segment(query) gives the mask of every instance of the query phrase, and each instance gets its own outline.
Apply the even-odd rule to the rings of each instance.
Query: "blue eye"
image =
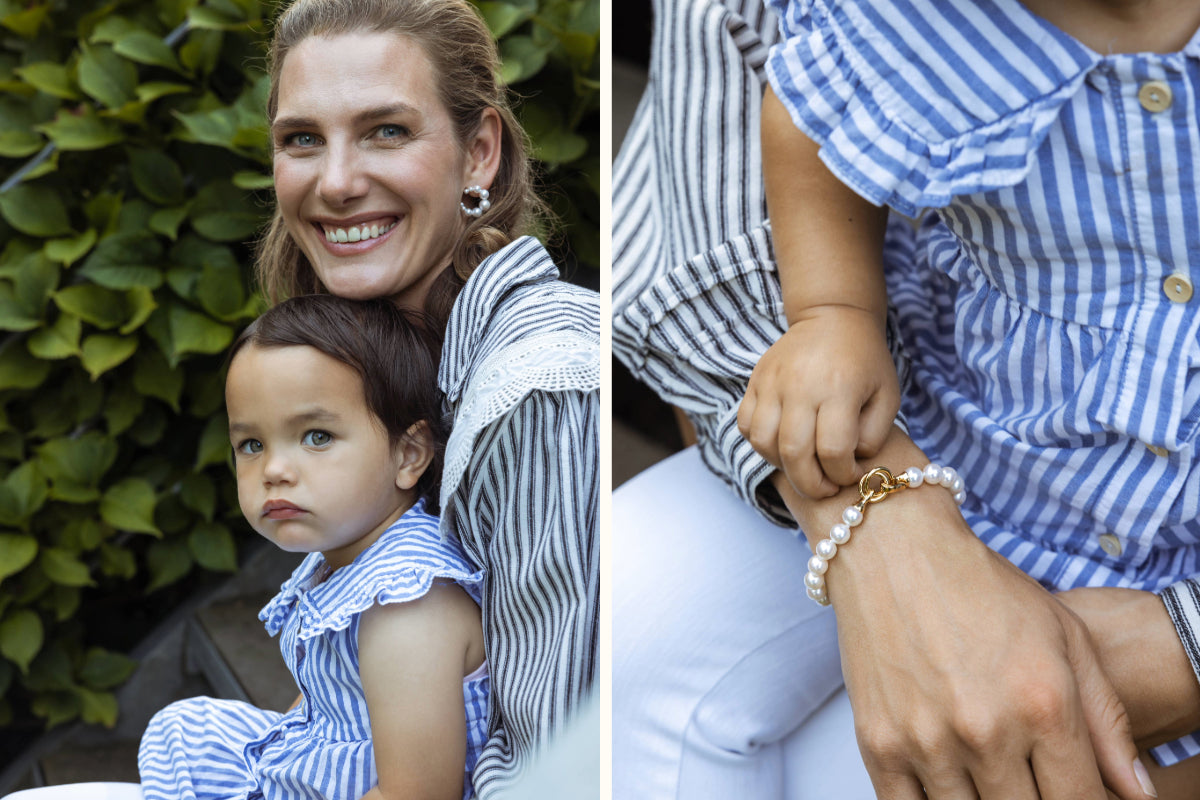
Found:
[[[255,454],[262,452],[263,448],[261,441],[254,439],[246,439],[236,445],[235,449],[239,453],[248,455]]]
[[[322,447],[328,444],[332,441],[332,435],[327,432],[318,430],[313,430],[306,432],[301,443],[307,446]]]
[[[380,126],[378,130],[379,135],[384,138],[398,138],[408,135],[408,130],[402,126],[391,124]]]
[[[318,138],[315,134],[301,132],[287,136],[284,141],[285,145],[293,145],[305,148],[315,146],[318,142]]]

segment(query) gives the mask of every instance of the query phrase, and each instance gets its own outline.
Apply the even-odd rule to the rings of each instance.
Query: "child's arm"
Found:
[[[765,189],[789,330],[766,352],[754,370],[738,415],[739,428],[759,453],[782,470],[801,494],[826,498],[862,475],[854,456],[872,456],[887,437],[899,407],[899,386],[886,341],[886,293],[882,269],[882,250],[888,210],[871,205],[839,181],[817,157],[818,146],[796,128],[783,105],[768,86],[764,96],[761,122]]]
[[[479,609],[460,587],[437,583],[419,600],[374,607],[363,615],[358,633],[360,673],[369,710],[375,759],[379,782],[362,800],[461,800],[467,744],[462,678],[482,660],[482,633]]]

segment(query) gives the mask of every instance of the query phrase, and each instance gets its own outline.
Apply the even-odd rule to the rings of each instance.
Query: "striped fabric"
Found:
[[[1180,53],[1100,56],[1028,12],[1017,0],[878,0],[835,3],[773,0],[783,35],[763,63],[760,46],[774,40],[757,15],[737,2],[662,1],[670,20],[654,45],[657,70],[618,164],[614,202],[614,346],[632,370],[697,420],[705,462],[752,500],[766,468],[753,463],[731,422],[749,368],[772,340],[770,318],[781,319],[763,228],[757,142],[759,64],[799,128],[820,143],[825,165],[863,196],[909,215],[935,207],[913,234],[893,225],[887,282],[911,371],[902,405],[913,439],[935,460],[954,465],[968,479],[967,519],[982,539],[1050,588],[1106,585],[1158,591],[1200,573],[1200,472],[1196,451],[1200,406],[1200,296],[1179,303],[1167,280],[1178,273],[1200,284],[1200,35]],[[1183,583],[1168,595],[1176,622],[1198,618],[1197,593]],[[1154,751],[1164,765],[1200,753],[1200,740],[1190,736]],[[1167,109],[1148,111],[1138,94],[1150,80],[1166,84],[1172,99]],[[719,163],[744,151],[753,154],[743,170],[718,181]],[[718,232],[721,216],[698,209],[745,209],[745,197],[755,206]],[[751,19],[760,37],[752,47],[743,43]],[[1200,671],[1200,653],[1185,634],[1194,666]]]
[[[425,513],[423,501],[412,508],[352,563],[319,582],[325,562],[320,552],[308,555],[260,615],[271,635],[280,634],[281,652],[301,691],[302,703],[284,715],[239,702],[202,697],[176,702],[154,716],[142,739],[138,763],[146,800],[191,800],[243,798],[339,800],[364,796],[377,782],[369,718],[358,666],[358,627],[360,615],[374,605],[411,601],[425,595],[436,578],[454,580],[479,602],[485,575],[471,566],[455,546],[441,537],[437,518]],[[485,666],[462,681],[467,734],[467,754],[463,798],[472,797],[470,774],[486,741],[490,683]]]
[[[599,604],[599,561],[596,531],[599,490],[599,311],[597,294],[557,281],[558,271],[540,243],[529,237],[520,239],[481,263],[458,297],[448,323],[439,380],[455,422],[447,448],[442,493],[442,533],[459,541],[470,559],[488,570],[483,606],[486,648],[492,684],[490,735],[474,774],[475,789],[482,799],[503,793],[575,712],[593,683]]]

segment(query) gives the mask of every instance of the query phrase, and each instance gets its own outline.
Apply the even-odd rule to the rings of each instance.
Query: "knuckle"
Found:
[[[953,726],[958,738],[969,750],[979,753],[990,753],[997,749],[1003,737],[1003,727],[995,716],[982,710],[963,710],[958,712]]]
[[[806,460],[810,454],[809,449],[801,443],[791,439],[785,440],[781,439],[779,443],[779,456],[782,461],[788,464],[796,464]]]
[[[856,726],[856,735],[863,758],[868,767],[873,767],[881,771],[900,771],[906,767],[906,738],[893,725],[876,722]]]
[[[1070,712],[1068,692],[1059,682],[1050,680],[1034,680],[1023,688],[1023,696],[1021,702],[1021,717],[1036,730],[1042,732],[1048,732],[1061,729],[1068,723]]]

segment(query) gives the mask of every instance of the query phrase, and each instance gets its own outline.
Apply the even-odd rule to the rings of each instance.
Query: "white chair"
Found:
[[[0,798],[0,800],[142,800],[143,795],[139,784],[110,782],[91,782],[47,787],[17,791]]]

